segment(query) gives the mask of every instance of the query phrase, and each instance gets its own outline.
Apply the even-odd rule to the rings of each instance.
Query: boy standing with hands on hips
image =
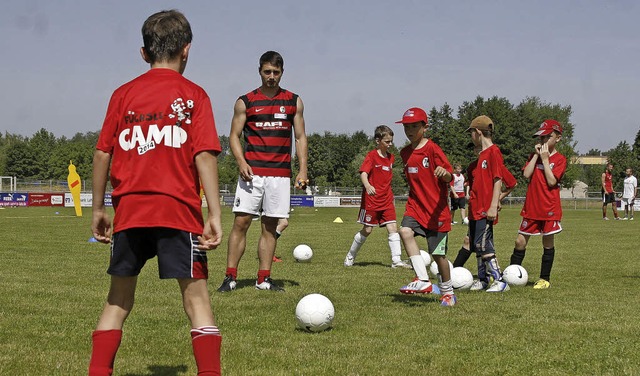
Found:
[[[404,171],[410,190],[405,212],[401,223],[400,236],[416,273],[415,279],[407,285],[400,288],[402,294],[431,293],[434,289],[429,278],[424,260],[420,254],[415,236],[426,237],[429,251],[438,266],[440,278],[441,306],[454,306],[457,301],[453,291],[449,263],[446,257],[448,233],[451,229],[451,216],[448,203],[449,183],[452,179],[452,168],[441,148],[431,140],[424,136],[428,123],[427,115],[423,109],[414,107],[407,110],[400,121],[395,122],[403,125],[405,134],[410,143],[400,151],[404,167]]]
[[[171,9],[151,15],[143,24],[142,31],[144,45],[140,51],[143,58],[152,67],[149,71],[118,88],[112,95],[96,147],[93,163],[93,208],[92,231],[94,238],[103,243],[111,243],[110,265],[107,271],[111,276],[111,284],[107,300],[92,337],[93,346],[89,369],[89,376],[112,375],[115,356],[121,343],[123,325],[133,307],[138,275],[148,259],[157,256],[160,279],[176,278],[180,287],[184,309],[191,324],[192,345],[199,375],[221,375],[220,357],[221,335],[214,321],[207,285],[208,271],[206,251],[218,247],[222,239],[220,206],[218,184],[217,155],[221,150],[209,97],[202,88],[183,77],[191,46],[192,32],[188,21],[182,13]],[[112,236],[111,220],[104,207],[104,197],[110,168],[114,213]],[[208,214],[205,223],[201,211],[200,180],[208,206]]]

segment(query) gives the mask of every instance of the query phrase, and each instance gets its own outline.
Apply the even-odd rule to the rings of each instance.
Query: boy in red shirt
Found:
[[[400,292],[405,294],[426,293],[435,292],[429,280],[424,260],[420,254],[415,236],[426,237],[429,251],[438,266],[440,278],[441,306],[454,306],[458,300],[454,294],[451,280],[449,263],[446,257],[448,233],[451,229],[451,216],[448,204],[449,183],[452,179],[452,168],[440,147],[431,140],[424,137],[428,122],[426,112],[419,108],[411,108],[404,113],[402,120],[395,122],[403,124],[405,134],[410,143],[400,151],[404,166],[404,171],[410,190],[405,212],[401,223],[400,236],[412,263],[416,276],[412,282],[400,288]]]
[[[620,220],[618,214],[616,205],[615,192],[613,188],[613,177],[612,172],[614,168],[613,164],[608,163],[605,170],[601,176],[601,188],[603,199],[602,214],[604,220],[609,220],[606,214],[608,204],[611,204],[615,220]]]
[[[539,137],[539,141],[535,146],[535,152],[531,154],[527,163],[524,168],[523,176],[529,180],[525,202],[521,213],[522,219],[511,260],[511,264],[521,265],[525,256],[525,252],[530,236],[535,235],[542,235],[543,252],[541,265],[540,278],[534,285],[534,289],[546,289],[550,287],[549,281],[555,253],[554,242],[554,235],[562,231],[561,223],[562,211],[560,197],[560,187],[559,183],[566,170],[566,158],[555,149],[556,144],[561,140],[562,130],[561,124],[555,120],[547,119],[541,125],[533,137]]]
[[[412,268],[409,264],[401,260],[401,252],[400,237],[397,231],[395,206],[393,193],[391,189],[391,183],[393,175],[393,169],[394,155],[388,152],[393,143],[394,132],[387,125],[381,125],[375,128],[374,137],[376,148],[367,154],[360,168],[360,176],[363,186],[361,205],[358,220],[363,226],[361,230],[355,234],[354,239],[344,261],[345,267],[353,265],[358,252],[372,231],[374,226],[386,227],[388,234],[388,242],[391,252],[392,268]]]
[[[220,206],[218,189],[217,154],[221,151],[209,97],[203,89],[182,76],[187,63],[192,37],[189,21],[179,11],[169,10],[150,15],[142,27],[144,45],[141,49],[142,58],[152,67],[149,71],[118,88],[112,95],[96,147],[93,164],[93,207],[92,230],[94,238],[103,243],[111,243],[110,265],[107,271],[111,276],[111,285],[106,303],[92,337],[93,345],[88,375],[111,375],[116,354],[121,342],[123,325],[133,306],[138,275],[148,259],[157,256],[160,279],[176,278],[181,291],[184,309],[191,323],[192,344],[199,375],[219,375],[221,337],[213,316],[207,286],[208,269],[206,251],[218,247],[222,239]],[[110,173],[115,214],[113,225],[104,205],[105,188]],[[200,180],[208,206],[206,224],[201,215]]]
[[[509,290],[508,284],[502,280],[502,273],[497,260],[493,240],[493,225],[497,223],[498,213],[502,191],[502,182],[505,168],[502,155],[499,149],[492,141],[494,126],[493,121],[488,117],[483,115],[475,118],[467,130],[470,134],[471,140],[476,147],[481,147],[477,164],[470,174],[471,184],[469,206],[469,235],[471,242],[471,251],[480,256],[488,277],[492,277],[494,281],[485,291],[489,292],[500,292]],[[488,281],[480,280],[483,288]]]

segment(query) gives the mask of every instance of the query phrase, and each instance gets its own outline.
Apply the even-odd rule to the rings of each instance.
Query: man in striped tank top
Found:
[[[262,83],[260,87],[240,97],[235,103],[229,139],[232,152],[238,164],[239,174],[233,209],[235,217],[228,243],[227,264],[225,279],[217,291],[226,292],[236,289],[237,270],[240,260],[244,253],[246,244],[246,235],[253,218],[261,214],[261,235],[258,246],[259,266],[255,288],[261,290],[285,291],[282,287],[274,284],[270,277],[271,266],[276,246],[276,230],[279,218],[288,218],[290,206],[291,166],[292,140],[295,139],[295,147],[299,165],[299,172],[295,180],[295,186],[300,189],[305,189],[308,183],[307,174],[307,141],[303,111],[303,103],[299,96],[280,87],[280,82],[284,69],[283,57],[275,51],[268,51],[261,56],[259,63],[259,72]],[[244,147],[241,141],[243,135]]]

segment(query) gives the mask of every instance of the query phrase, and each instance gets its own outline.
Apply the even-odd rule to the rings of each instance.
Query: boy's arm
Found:
[[[542,145],[540,152],[540,157],[542,161],[544,169],[544,173],[545,177],[548,187],[553,187],[558,184],[558,180],[554,175],[551,169],[549,161],[550,153],[546,143]]]
[[[536,163],[538,158],[538,154],[536,153],[532,155],[532,156],[528,163],[526,165],[523,171],[523,175],[526,179],[530,179],[533,174],[535,170]]]
[[[367,173],[363,171],[363,172],[360,173],[360,178],[363,185],[367,193],[372,196],[376,194],[376,191],[374,186],[372,186],[368,180],[368,173]]]
[[[97,149],[94,153],[93,162],[92,187],[92,224],[91,226],[93,237],[100,242],[105,243],[110,243],[112,231],[110,216],[105,212],[104,200],[109,169],[111,158],[111,154],[105,152]]]
[[[234,113],[231,124],[231,128],[229,136],[229,142],[232,153],[234,156],[238,165],[239,173],[242,180],[251,182],[253,174],[252,169],[246,161],[240,138],[242,134],[246,120],[246,106],[242,99],[238,99],[234,106]]]
[[[502,180],[498,178],[494,180],[492,197],[491,204],[487,212],[487,220],[495,220],[497,216],[500,201],[500,197],[502,192]]]
[[[221,211],[219,193],[218,166],[217,161],[217,156],[209,151],[205,151],[198,153],[195,157],[195,162],[201,182],[208,208],[208,213],[202,235],[198,237],[199,242],[198,249],[206,250],[215,249],[222,242],[221,215]]]
[[[299,164],[299,171],[294,184],[298,189],[305,189],[309,183],[308,176],[307,160],[308,158],[308,145],[305,127],[305,123],[303,114],[304,110],[304,106],[302,101],[299,96],[297,99],[297,109],[293,120],[296,154]]]

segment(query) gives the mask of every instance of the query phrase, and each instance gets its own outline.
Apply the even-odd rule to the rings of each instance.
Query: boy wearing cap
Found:
[[[448,233],[451,229],[451,216],[448,204],[449,183],[452,179],[452,168],[441,148],[431,140],[424,137],[428,122],[426,112],[419,108],[411,108],[404,113],[402,120],[395,122],[403,124],[405,134],[410,143],[400,151],[404,166],[404,171],[410,190],[399,233],[416,274],[415,280],[399,289],[402,294],[431,293],[435,290],[429,280],[425,263],[419,251],[415,236],[426,237],[429,251],[438,266],[440,277],[441,306],[454,306],[457,301],[451,284],[449,263],[446,257]]]
[[[478,261],[483,264],[489,277],[493,277],[494,281],[488,288],[486,292],[500,292],[509,290],[508,284],[502,280],[502,273],[497,260],[493,240],[493,226],[497,224],[500,199],[502,192],[502,182],[505,168],[502,155],[499,149],[492,141],[494,125],[489,117],[483,115],[475,118],[467,130],[470,134],[471,140],[476,147],[481,147],[476,167],[471,171],[470,178],[473,182],[470,189],[469,210],[469,235],[471,242],[471,250],[482,258]],[[477,290],[488,287],[488,279],[480,281],[481,285]]]
[[[555,149],[555,145],[561,140],[562,128],[560,123],[554,120],[548,119],[543,122],[533,137],[539,137],[539,141],[535,146],[535,152],[531,154],[524,168],[524,177],[529,180],[525,202],[521,214],[523,218],[517,236],[513,253],[511,257],[511,264],[521,265],[530,236],[535,235],[542,235],[543,254],[541,264],[540,278],[534,285],[534,289],[546,289],[550,287],[549,281],[555,253],[554,242],[554,235],[562,231],[561,223],[562,211],[560,197],[560,187],[559,183],[566,170],[566,158]]]

